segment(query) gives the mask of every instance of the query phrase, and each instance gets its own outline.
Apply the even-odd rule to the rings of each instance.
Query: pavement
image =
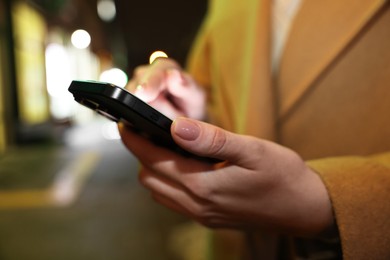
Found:
[[[128,259],[147,260],[151,259],[172,260],[180,259],[177,253],[181,245],[175,244],[178,238],[172,239],[172,233],[189,223],[185,218],[155,203],[145,189],[138,183],[137,176],[138,163],[135,157],[124,148],[115,131],[115,126],[105,119],[101,119],[75,126],[66,131],[62,142],[46,142],[17,147],[0,156],[0,260],[53,260],[104,259],[117,260]]]

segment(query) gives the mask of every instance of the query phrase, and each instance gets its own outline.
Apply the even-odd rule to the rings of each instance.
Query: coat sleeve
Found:
[[[210,87],[210,53],[209,48],[207,43],[208,39],[207,34],[208,36],[208,19],[205,19],[202,24],[195,39],[191,49],[189,53],[187,61],[186,68],[189,72],[200,85],[204,87]]]
[[[343,157],[331,158],[309,161],[309,166],[317,172],[324,182],[328,190],[332,203],[336,220],[340,235],[344,259],[390,259],[390,156],[390,152],[368,157]]]

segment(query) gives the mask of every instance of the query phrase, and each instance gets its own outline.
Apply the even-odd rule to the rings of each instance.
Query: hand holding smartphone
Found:
[[[214,162],[218,162],[218,160],[210,158],[203,158],[193,155],[177,146],[172,137],[170,131],[172,120],[167,117],[132,94],[124,89],[109,83],[93,81],[81,81],[73,80],[68,90],[72,93],[76,101],[113,121],[117,122],[122,121],[140,134],[157,144],[169,148],[186,156],[192,156],[205,161]]]

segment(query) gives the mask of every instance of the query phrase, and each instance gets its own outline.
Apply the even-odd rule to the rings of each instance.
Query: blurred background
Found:
[[[184,65],[189,48],[207,8],[207,0],[193,0],[189,1],[169,0],[0,0],[0,259],[181,259],[178,250],[192,244],[180,235],[188,224],[186,219],[154,203],[149,194],[137,182],[138,162],[121,144],[115,124],[78,105],[66,90],[73,79],[88,80],[100,80],[125,86],[136,66],[148,63],[153,53],[160,51]]]

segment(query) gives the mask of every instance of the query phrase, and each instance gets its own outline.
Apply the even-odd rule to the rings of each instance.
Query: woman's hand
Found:
[[[203,89],[197,85],[190,75],[184,72],[176,62],[171,59],[165,58],[159,58],[150,65],[139,66],[135,69],[133,78],[129,82],[126,88],[140,98],[170,118],[173,119],[179,116],[184,116],[201,120],[205,118],[205,107],[206,97]]]
[[[205,123],[185,118],[179,118],[174,121],[171,130],[172,135],[177,144],[189,151],[197,155],[222,159],[222,163],[210,164],[194,159],[182,156],[164,148],[157,146],[123,126],[119,127],[124,144],[139,159],[143,166],[140,173],[140,180],[143,185],[150,190],[156,201],[209,227],[239,228],[243,229],[256,228],[288,233],[294,235],[315,235],[332,226],[333,220],[331,204],[325,187],[317,174],[313,172],[295,152],[271,142],[247,136],[238,135]]]

